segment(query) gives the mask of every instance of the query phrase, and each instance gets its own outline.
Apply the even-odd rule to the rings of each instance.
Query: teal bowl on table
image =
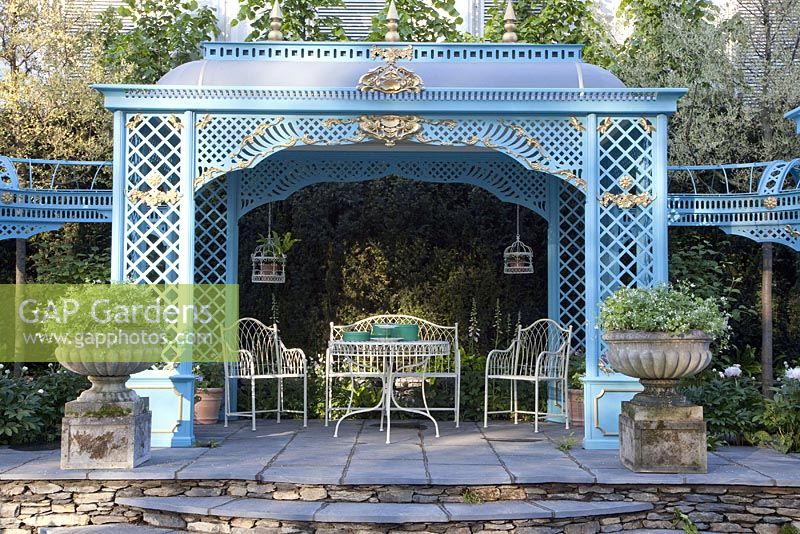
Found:
[[[392,324],[373,324],[372,327],[371,337],[381,339],[396,337],[394,334],[394,329],[396,325]]]
[[[342,332],[342,340],[346,342],[359,342],[370,341],[371,337],[369,332]]]
[[[419,338],[419,326],[416,324],[402,324],[398,325],[395,325],[393,331],[393,336],[401,339],[404,341],[417,341]]]

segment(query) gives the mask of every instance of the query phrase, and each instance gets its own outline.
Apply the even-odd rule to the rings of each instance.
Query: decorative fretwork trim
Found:
[[[569,168],[553,168],[551,155],[546,151],[541,142],[519,123],[495,119],[472,120],[432,119],[411,115],[363,115],[356,117],[338,118],[288,119],[282,116],[266,118],[245,135],[238,147],[229,156],[216,159],[213,164],[206,165],[203,157],[197,167],[204,169],[195,181],[195,188],[228,171],[250,168],[269,156],[281,150],[298,146],[337,146],[375,140],[382,141],[386,147],[394,147],[397,142],[405,140],[438,146],[483,147],[507,154],[531,170],[559,175],[574,185],[585,189],[585,182]],[[579,145],[580,135],[570,130],[564,119],[541,120],[542,125],[550,124],[564,132],[556,141],[549,139],[549,149],[559,150],[565,145]],[[529,127],[537,122],[531,121]]]

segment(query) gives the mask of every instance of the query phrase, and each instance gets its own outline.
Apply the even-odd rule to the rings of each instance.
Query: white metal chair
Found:
[[[458,341],[458,324],[451,326],[440,325],[411,315],[388,314],[369,317],[347,325],[337,325],[331,323],[330,341],[341,340],[344,332],[371,332],[373,324],[415,324],[419,326],[419,341],[447,341],[450,345],[450,355],[432,357],[424,369],[394,372],[394,378],[417,379],[421,381],[423,400],[426,404],[425,411],[430,412],[438,411],[453,412],[455,424],[459,427],[460,417],[460,374],[461,370],[460,351]],[[379,378],[383,374],[378,370],[381,363],[377,359],[373,362],[368,361],[369,355],[364,355],[358,363],[358,369],[354,370],[353,366],[341,361],[334,361],[329,349],[326,353],[325,397],[325,425],[327,427],[333,410],[351,410],[353,398],[352,388],[349,407],[332,407],[332,393],[333,381],[338,378]],[[424,383],[427,378],[453,379],[454,383],[454,402],[452,407],[428,406],[425,398]]]
[[[275,413],[279,423],[282,413],[303,413],[303,425],[307,426],[307,366],[305,354],[301,349],[287,349],[279,338],[277,325],[268,326],[253,318],[241,318],[236,324],[238,335],[238,361],[224,362],[225,374],[225,426],[228,427],[228,416],[249,416],[252,421],[252,431],[256,430],[256,413]],[[277,380],[277,408],[269,410],[256,410],[256,380]],[[230,404],[230,390],[232,380],[237,383],[239,379],[249,380],[251,393],[251,411],[232,411]],[[302,377],[303,386],[303,410],[284,410],[283,380]]]
[[[484,427],[488,426],[488,416],[494,414],[514,414],[514,424],[518,424],[518,414],[534,415],[534,431],[538,432],[539,418],[555,416],[564,416],[566,428],[569,429],[569,401],[567,391],[569,356],[572,328],[564,328],[551,319],[541,319],[524,328],[519,327],[515,337],[508,349],[491,351],[487,358],[485,374]],[[509,410],[489,411],[489,380],[506,380],[510,382],[510,403]],[[539,383],[552,384],[556,400],[561,396],[562,413],[543,412],[539,411]],[[534,383],[534,411],[519,410],[517,384],[521,381]]]

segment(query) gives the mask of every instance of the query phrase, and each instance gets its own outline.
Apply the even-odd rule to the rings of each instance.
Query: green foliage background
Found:
[[[496,302],[501,302],[501,339],[505,342],[509,320],[515,324],[518,312],[529,322],[546,315],[546,224],[539,216],[522,209],[522,239],[539,245],[535,247],[535,275],[502,275],[502,250],[515,239],[515,208],[480,189],[463,185],[424,184],[399,178],[389,178],[358,184],[323,184],[304,189],[273,207],[273,227],[280,233],[288,231],[302,239],[288,254],[286,284],[251,284],[249,253],[256,247],[257,235],[267,233],[267,206],[263,206],[240,219],[239,283],[242,315],[270,321],[273,295],[277,303],[280,330],[287,344],[301,347],[312,356],[324,350],[330,322],[345,323],[376,313],[401,312],[415,314],[443,324],[457,323],[465,339],[473,297],[478,305],[478,322],[482,335],[478,346],[484,351],[494,347],[496,330],[493,318]]]

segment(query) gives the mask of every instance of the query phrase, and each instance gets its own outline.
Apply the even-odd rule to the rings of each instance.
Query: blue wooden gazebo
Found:
[[[604,367],[596,318],[600,301],[619,286],[651,286],[668,280],[667,226],[713,226],[760,241],[780,242],[800,250],[798,161],[731,166],[707,166],[672,168],[687,175],[677,193],[668,194],[667,127],[683,89],[627,88],[608,70],[583,62],[581,45],[482,44],[320,43],[277,42],[205,43],[202,59],[175,68],[154,85],[97,85],[114,117],[113,191],[37,189],[20,181],[16,169],[27,162],[0,157],[0,177],[7,196],[0,208],[0,238],[25,237],[72,222],[112,222],[112,279],[143,283],[238,284],[238,221],[246,213],[266,203],[284,199],[305,186],[326,182],[357,182],[393,175],[426,182],[472,184],[537,213],[548,226],[547,259],[549,317],[574,327],[577,348],[586,349],[585,447],[616,448],[619,406],[641,388],[637,382]],[[192,443],[193,376],[187,362],[170,376],[169,395],[180,397],[178,413],[163,414],[163,405],[152,401],[155,429],[160,417],[170,422],[159,445],[187,446]],[[729,177],[738,169],[750,169],[750,188],[731,189]],[[139,386],[155,395],[164,378],[144,376]],[[703,172],[723,176],[716,182],[698,178]],[[77,162],[36,162],[63,167]]]
[[[238,218],[263,204],[283,199],[307,185],[325,182],[354,182],[395,175],[421,181],[472,184],[537,213],[548,225],[549,316],[574,327],[587,358],[586,405],[588,421],[584,445],[591,448],[615,447],[619,404],[640,389],[637,383],[623,376],[603,373],[599,367],[601,348],[595,320],[599,301],[618,286],[651,285],[667,280],[667,122],[683,90],[627,88],[607,70],[582,62],[582,48],[574,45],[346,43],[205,43],[202,59],[174,68],[154,86],[98,86],[114,116],[114,162],[112,278],[147,283],[237,284]]]

